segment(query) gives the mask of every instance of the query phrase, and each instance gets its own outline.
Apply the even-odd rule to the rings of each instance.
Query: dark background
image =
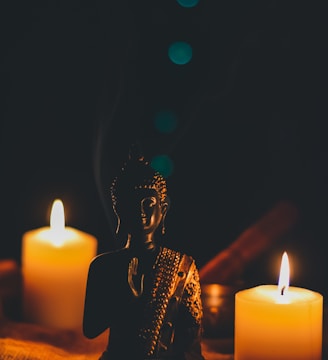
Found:
[[[300,264],[291,283],[325,292],[327,277],[326,253],[328,213],[327,173],[327,6],[320,2],[269,1],[235,1],[201,0],[194,8],[185,8],[174,0],[148,1],[76,1],[37,2],[9,1],[1,3],[1,153],[1,223],[0,258],[20,258],[21,237],[25,231],[48,225],[51,205],[55,198],[62,198],[65,208],[66,224],[95,235],[99,242],[99,252],[114,248],[109,189],[112,178],[127,156],[131,142],[138,141],[149,159],[158,154],[168,154],[174,163],[173,173],[167,179],[172,202],[167,221],[166,243],[193,255],[200,266],[236,239],[239,234],[256,221],[280,200],[293,201],[301,211],[301,227],[294,235],[288,236],[256,262],[249,264],[249,276],[252,282],[276,282],[277,276],[271,266],[286,248],[291,259]],[[193,46],[193,58],[187,65],[178,65],[171,62],[167,54],[169,43],[180,40],[187,41]],[[155,129],[153,119],[155,112],[164,108],[175,110],[179,124],[173,133],[164,134]]]

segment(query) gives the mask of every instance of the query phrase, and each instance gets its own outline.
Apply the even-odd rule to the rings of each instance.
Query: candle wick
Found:
[[[284,285],[281,289],[281,295],[284,295],[285,286]]]

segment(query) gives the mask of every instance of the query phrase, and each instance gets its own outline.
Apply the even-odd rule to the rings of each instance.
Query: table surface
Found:
[[[48,328],[39,325],[24,322],[19,317],[15,319],[10,314],[17,314],[17,305],[16,301],[20,302],[20,291],[19,293],[20,280],[19,270],[16,264],[4,261],[0,262],[0,301],[0,334],[0,360],[61,360],[69,358],[72,360],[98,360],[107,343],[109,329],[93,340],[88,339],[80,332],[65,330],[59,330]],[[204,337],[202,343],[203,354],[206,360],[233,360],[233,337],[209,338]],[[325,304],[324,308],[323,327],[323,355],[322,360],[328,360],[328,320],[326,320],[328,312],[328,308]]]
[[[69,358],[72,360],[98,360],[103,350],[106,346],[108,337],[108,330],[96,338],[92,340],[85,338],[82,333],[66,330],[65,331],[46,328],[38,325],[4,319],[3,318],[0,322],[0,360],[61,360]],[[233,360],[233,338],[227,338],[213,339],[203,338],[202,345],[203,354],[206,360]],[[324,325],[323,360],[328,359],[327,352],[328,347],[327,334],[327,326]]]
[[[67,330],[63,331],[47,328],[33,324],[8,320],[2,320],[0,323],[0,360],[60,360],[69,358],[73,360],[98,360],[107,343],[108,335],[108,330],[95,339],[91,340],[86,338],[80,333]],[[203,339],[202,346],[203,354],[206,360],[233,360],[233,340],[228,338],[226,339]]]

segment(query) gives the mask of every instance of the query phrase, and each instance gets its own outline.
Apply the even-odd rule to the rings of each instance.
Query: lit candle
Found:
[[[287,254],[284,253],[282,261],[278,285],[262,285],[249,289],[242,290],[236,293],[235,300],[235,321],[234,360],[322,360],[322,332],[323,310],[323,296],[317,292],[297,287],[289,287],[289,267]]]
[[[23,285],[23,310],[25,319],[30,322],[61,329],[82,329],[85,290],[89,265],[97,251],[97,241],[94,236],[71,227],[65,227],[65,220],[63,203],[57,199],[53,204],[50,219],[50,227],[44,227],[26,232],[22,239],[22,263]]]

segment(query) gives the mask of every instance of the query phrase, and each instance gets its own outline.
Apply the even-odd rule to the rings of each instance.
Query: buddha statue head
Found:
[[[129,157],[119,173],[115,178],[111,186],[111,196],[114,213],[117,215],[117,226],[116,233],[122,232],[127,235],[128,239],[127,245],[130,247],[141,247],[152,248],[155,246],[154,237],[156,231],[159,227],[164,234],[165,229],[164,222],[169,206],[169,198],[167,194],[167,186],[165,178],[158,171],[154,170],[150,164],[136,148],[132,148],[130,152]]]

